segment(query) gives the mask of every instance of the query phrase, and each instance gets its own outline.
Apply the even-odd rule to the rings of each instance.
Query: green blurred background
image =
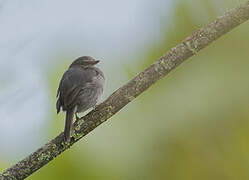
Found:
[[[189,59],[165,78],[159,81],[109,120],[100,126],[75,145],[27,179],[41,180],[50,179],[56,180],[77,179],[99,180],[108,179],[118,180],[157,179],[186,180],[201,179],[226,180],[249,179],[249,64],[249,24],[248,21],[213,43],[193,57]],[[107,89],[105,93],[105,98],[149,65],[156,59],[183,40],[187,36],[231,8],[245,1],[220,0],[220,1],[202,0],[175,1],[169,11],[163,15],[157,15],[161,23],[157,30],[159,38],[142,45],[130,54],[124,55],[120,48],[120,56],[114,55],[119,61],[108,62],[102,61],[102,66],[108,79]],[[48,69],[43,71],[43,77],[47,85],[47,95],[50,99],[48,106],[51,110],[46,115],[45,125],[41,126],[46,135],[34,146],[18,157],[12,158],[0,154],[0,171],[24,157],[61,132],[64,126],[64,114],[56,115],[54,108],[56,91],[60,78],[74,57],[70,55],[66,56],[64,51],[63,55],[55,54],[53,59],[59,59],[61,63],[57,65],[51,61]],[[152,11],[155,15],[158,11]],[[128,59],[128,63],[123,63]]]

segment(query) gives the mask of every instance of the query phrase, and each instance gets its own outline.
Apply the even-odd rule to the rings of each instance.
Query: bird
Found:
[[[80,119],[77,114],[85,111],[91,108],[96,106],[97,102],[98,104],[104,92],[105,81],[105,77],[103,72],[97,67],[95,65],[101,61],[95,59],[90,56],[82,56],[73,61],[72,63],[63,75],[60,81],[56,96],[57,100],[56,104],[57,114],[59,113],[61,109],[66,112],[65,124],[64,133],[64,140],[69,142],[70,138],[73,124],[73,118],[75,114],[76,121]]]

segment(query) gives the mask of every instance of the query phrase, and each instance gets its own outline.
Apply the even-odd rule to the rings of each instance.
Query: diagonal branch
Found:
[[[236,8],[230,10],[222,16],[217,18],[212,22],[199,30],[188,37],[181,43],[172,49],[156,61],[149,67],[147,69],[140,73],[125,85],[117,90],[102,103],[80,120],[74,123],[74,127],[70,143],[66,144],[64,142],[62,133],[39,149],[27,157],[0,174],[0,180],[5,179],[24,179],[42,167],[71,146],[98,126],[107,120],[135,98],[147,89],[154,83],[166,75],[172,70],[189,58],[218,38],[242,23],[249,19],[249,1],[247,0],[245,3]]]

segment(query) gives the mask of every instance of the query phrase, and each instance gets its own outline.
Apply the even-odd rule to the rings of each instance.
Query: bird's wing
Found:
[[[75,107],[77,103],[77,98],[82,88],[82,86],[75,86],[73,87],[68,91],[67,92],[64,96],[64,100],[63,98],[64,104],[64,109],[71,109]]]

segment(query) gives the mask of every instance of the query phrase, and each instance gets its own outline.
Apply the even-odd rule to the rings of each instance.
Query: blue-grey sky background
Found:
[[[62,60],[70,62],[75,58],[82,55],[91,55],[102,60],[100,67],[107,71],[107,76],[109,71],[115,70],[115,66],[123,65],[132,66],[135,52],[143,48],[146,44],[157,43],[160,39],[161,20],[170,15],[170,10],[173,5],[172,1],[129,0],[125,1],[107,0],[109,1],[85,0],[62,1],[56,0],[46,0],[38,1],[28,0],[24,1],[16,0],[2,0],[0,3],[0,63],[0,113],[1,121],[0,132],[1,156],[6,156],[14,159],[28,153],[31,149],[33,150],[48,138],[46,133],[48,112],[55,113],[54,106],[51,107],[50,98],[46,81],[48,77],[46,73],[53,70],[60,62],[60,55]]]

